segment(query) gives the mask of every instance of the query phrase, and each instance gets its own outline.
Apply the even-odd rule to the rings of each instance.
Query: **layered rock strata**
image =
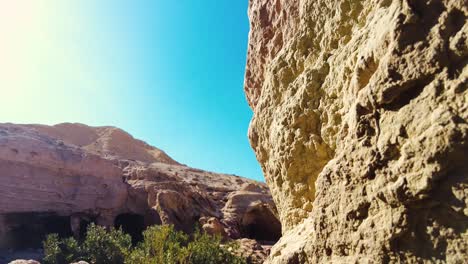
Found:
[[[463,0],[360,0],[249,0],[250,31],[245,86],[245,91],[254,114],[249,131],[250,142],[262,167],[280,215],[284,236],[273,248],[268,263],[338,263],[439,262],[462,263],[468,258],[468,166],[468,102],[467,84],[468,32],[468,3]]]
[[[251,231],[260,221],[277,221],[275,208],[268,189],[265,184],[237,176],[208,172],[179,164],[162,151],[134,138],[122,130],[112,127],[91,127],[80,124],[62,124],[54,126],[0,124],[0,248],[35,246],[47,232],[58,232],[64,235],[82,236],[87,224],[94,222],[107,226],[120,226],[136,236],[148,225],[159,224],[172,224],[178,229],[190,232],[197,225],[201,225],[209,232],[219,234],[232,239],[246,238],[263,239],[263,235]],[[244,222],[243,217],[252,217],[251,212],[260,206],[270,213],[258,212],[256,221]],[[276,240],[281,234],[281,230],[276,229]],[[25,241],[24,234],[29,236]]]

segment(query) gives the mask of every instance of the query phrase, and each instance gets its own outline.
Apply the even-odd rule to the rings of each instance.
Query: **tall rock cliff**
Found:
[[[249,0],[250,31],[245,86],[246,95],[254,112],[249,131],[249,139],[261,165],[279,211],[284,237],[273,247],[268,263],[338,263],[439,262],[462,263],[468,259],[468,123],[467,63],[468,59],[468,3],[463,0]]]

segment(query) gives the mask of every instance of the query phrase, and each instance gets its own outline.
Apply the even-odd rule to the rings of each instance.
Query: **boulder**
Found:
[[[40,262],[33,260],[25,260],[19,259],[21,260],[15,260],[8,263],[10,264],[40,264]],[[80,264],[82,264],[81,262]]]
[[[214,217],[211,217],[206,219],[206,217],[202,222],[201,220],[202,226],[203,231],[209,234],[223,237],[223,238],[227,236],[225,229],[225,227],[223,223],[221,223],[219,219]]]

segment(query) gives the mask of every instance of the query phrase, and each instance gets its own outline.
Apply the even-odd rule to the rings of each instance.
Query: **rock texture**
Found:
[[[10,264],[41,264],[37,261],[33,260],[16,260],[9,263]]]
[[[267,215],[266,221],[278,221],[275,208],[268,189],[265,184],[236,176],[208,172],[179,164],[162,151],[134,138],[122,130],[112,127],[91,127],[80,124],[62,124],[54,126],[0,124],[0,248],[28,242],[21,241],[21,234],[27,233],[32,234],[53,231],[69,233],[78,236],[83,233],[86,224],[93,221],[106,226],[126,225],[129,229],[155,224],[173,224],[176,228],[189,232],[199,223],[208,231],[221,234],[228,238],[262,238],[261,234],[252,233],[249,228],[258,222],[264,221],[263,215]],[[255,216],[259,219],[247,223],[242,219],[260,206],[266,209]],[[278,238],[282,230],[276,230]]]
[[[468,259],[468,145],[467,61],[468,55],[468,3],[463,0],[277,0],[249,0],[249,14],[251,23],[245,84],[245,90],[254,114],[249,131],[249,138],[264,172],[280,215],[284,236],[273,248],[268,263],[338,263],[439,262],[462,263]]]

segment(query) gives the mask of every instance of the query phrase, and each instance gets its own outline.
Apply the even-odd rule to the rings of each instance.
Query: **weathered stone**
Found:
[[[261,244],[257,241],[252,239],[242,238],[237,241],[239,244],[238,255],[240,255],[247,259],[248,263],[256,264],[258,263],[259,264],[264,263],[265,260],[268,256],[271,246],[269,245],[263,245]]]
[[[226,233],[224,224],[220,222],[218,218],[212,217],[209,218],[204,220],[203,219],[202,228],[206,233],[213,235],[214,235],[220,236],[224,238],[228,235]]]
[[[245,90],[254,114],[249,130],[250,141],[260,163],[278,209],[285,236],[273,247],[268,263],[323,263],[438,262],[463,263],[468,257],[468,176],[468,124],[467,84],[468,68],[467,20],[468,6],[465,0],[384,0],[292,0],[250,0],[249,11],[251,26],[245,84]]]
[[[213,173],[193,168],[177,163],[162,151],[132,137],[122,130],[111,127],[90,127],[80,124],[62,124],[54,126],[0,124],[0,248],[33,247],[39,245],[45,233],[55,232],[77,237],[84,234],[86,225],[92,222],[106,226],[125,226],[133,232],[139,233],[146,226],[156,224],[173,224],[177,229],[191,232],[202,217],[211,219],[212,225],[205,228],[231,238],[239,238],[241,233],[241,216],[249,209],[249,205],[258,202],[274,208],[270,193],[265,184],[237,176]],[[239,193],[242,188],[247,188],[249,195],[237,200],[229,198]],[[213,223],[220,223],[215,227]]]

